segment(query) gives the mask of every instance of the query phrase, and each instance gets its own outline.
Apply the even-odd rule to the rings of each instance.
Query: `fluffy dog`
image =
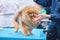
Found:
[[[32,33],[32,29],[38,26],[39,24],[40,23],[33,22],[33,18],[35,17],[36,19],[36,15],[38,15],[39,14],[37,10],[32,7],[26,7],[21,10],[18,10],[15,15],[14,18],[14,19],[13,23],[16,29],[15,32],[17,32],[19,28],[19,25],[22,30],[22,33],[26,36],[28,36],[28,31],[31,35]]]
[[[14,19],[13,23],[15,28],[16,28],[15,32],[17,32],[19,28],[19,25],[22,30],[22,33],[26,36],[28,36],[28,31],[31,35],[32,33],[32,29],[37,27],[40,23],[38,22],[35,22],[33,21],[35,17],[36,19],[38,14],[39,16],[40,22],[41,22],[42,19],[46,18],[50,18],[50,16],[45,14],[41,14],[39,15],[39,13],[35,8],[31,7],[26,7],[21,10],[18,10],[15,15],[14,18]]]

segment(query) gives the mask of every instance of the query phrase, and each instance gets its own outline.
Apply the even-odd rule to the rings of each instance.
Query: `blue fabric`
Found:
[[[58,38],[58,40],[60,40],[60,23],[57,22],[53,22],[53,21],[50,24],[48,28],[48,30],[50,31],[50,35],[49,38],[50,40],[53,40],[53,39],[56,40],[56,36]],[[52,38],[54,38],[52,39]]]
[[[45,34],[41,31],[43,31],[43,29],[34,29],[33,31],[33,35],[28,36],[24,36],[21,31],[19,31],[16,33],[14,32],[14,28],[5,28],[2,30],[0,30],[0,40],[46,40]]]
[[[60,14],[56,13],[52,14],[50,14],[51,16],[50,20],[57,22],[60,22]]]
[[[52,20],[48,28],[48,30],[50,31],[50,35],[49,33],[50,36],[46,39],[50,38],[48,39],[52,40],[56,40],[56,38],[59,40],[60,40],[60,13],[58,12],[58,8],[60,8],[60,4],[58,4],[58,0],[52,0],[52,8],[50,9],[52,9],[50,14],[51,16],[50,20],[51,19]]]
[[[50,12],[51,18],[50,19],[56,22],[59,22],[60,20],[60,12],[59,14],[58,10],[60,7],[60,5],[58,5],[58,0],[56,1],[57,0],[52,0],[52,4],[51,13]]]
[[[38,4],[43,6],[44,7],[50,7],[51,5],[52,0],[34,0],[34,2],[36,2]]]
[[[48,28],[49,32],[50,30],[51,32],[56,24],[56,22],[51,21]]]
[[[57,12],[57,9],[60,8],[60,5],[58,5],[58,0],[56,1],[57,0],[52,0],[52,8],[51,12],[52,10],[51,14],[50,12],[51,18],[50,18],[52,21],[49,28],[50,29],[51,28],[52,30],[54,26],[58,26],[59,23],[60,25],[60,13]]]

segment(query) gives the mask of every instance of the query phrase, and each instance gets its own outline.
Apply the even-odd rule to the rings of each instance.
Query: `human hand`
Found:
[[[42,17],[42,19],[46,18],[50,18],[51,16],[47,14],[39,14],[38,17]]]
[[[40,14],[35,17],[37,18],[33,18],[33,22],[40,22],[42,19],[46,18],[50,18],[51,16],[47,14]]]

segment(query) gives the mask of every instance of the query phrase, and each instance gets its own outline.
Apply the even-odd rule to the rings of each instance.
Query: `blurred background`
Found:
[[[14,17],[13,17],[17,9],[22,8],[26,6],[34,6],[34,4],[33,0],[0,0],[0,26],[3,27],[13,27],[13,26],[12,22]]]

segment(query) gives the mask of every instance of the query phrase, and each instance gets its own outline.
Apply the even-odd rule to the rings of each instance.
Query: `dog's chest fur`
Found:
[[[27,27],[30,29],[36,28],[39,24],[37,23],[31,23],[33,22],[29,19],[31,19],[27,12],[26,13],[24,9],[21,13],[21,17],[18,17],[21,19],[19,20],[21,23],[22,25],[24,22],[24,25],[29,25]]]
[[[35,23],[37,24],[34,23],[33,24],[31,20],[30,22],[28,18],[30,18],[25,15],[27,14],[23,15],[22,16],[22,22],[24,22],[27,26],[28,24],[28,28],[31,29],[35,28],[40,24]]]

